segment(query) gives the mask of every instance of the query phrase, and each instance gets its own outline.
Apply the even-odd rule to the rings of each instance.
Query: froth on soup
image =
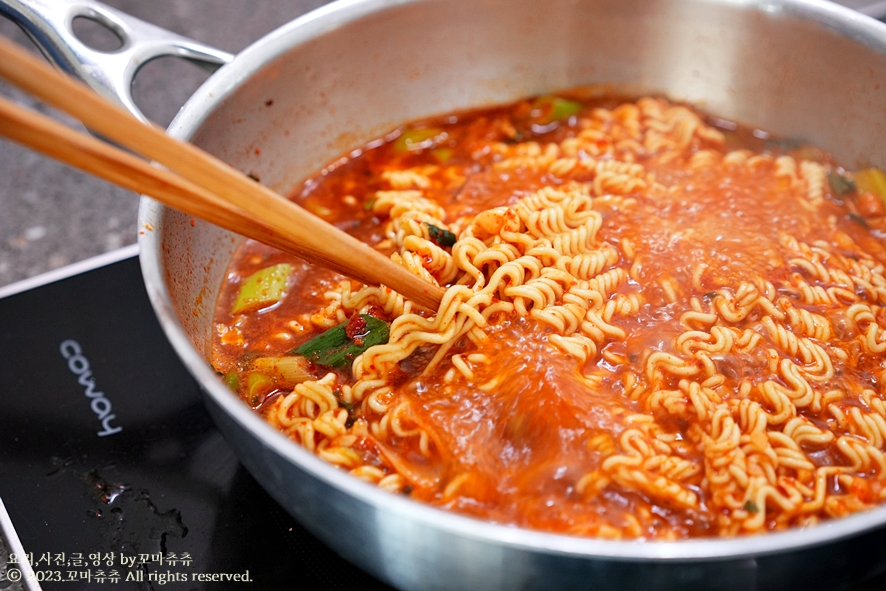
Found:
[[[335,161],[306,181],[293,198],[304,207],[368,243],[426,280],[447,288],[439,310],[423,310],[388,288],[361,285],[255,242],[245,242],[235,257],[217,307],[213,364],[245,401],[293,441],[354,476],[396,494],[490,521],[532,529],[605,538],[675,539],[745,534],[813,524],[871,508],[886,498],[886,401],[883,386],[886,343],[886,256],[880,240],[886,227],[886,179],[878,169],[848,172],[821,150],[710,117],[694,108],[659,98],[584,97],[576,95],[534,97],[498,108],[458,113],[407,125]]]

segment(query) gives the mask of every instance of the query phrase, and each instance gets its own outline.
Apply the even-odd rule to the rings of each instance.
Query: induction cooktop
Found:
[[[76,591],[82,589],[144,590],[165,589],[389,589],[327,549],[272,500],[241,465],[214,426],[202,402],[200,390],[167,343],[145,293],[135,248],[128,248],[75,268],[53,282],[39,279],[0,290],[0,495],[15,533],[30,561],[35,575],[24,582],[18,554],[0,543],[0,590],[33,589]]]

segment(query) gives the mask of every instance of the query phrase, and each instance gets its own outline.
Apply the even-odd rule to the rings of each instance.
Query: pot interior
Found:
[[[623,94],[655,93],[694,104],[713,114],[821,146],[849,168],[886,162],[886,58],[883,26],[842,9],[821,4],[688,1],[553,0],[546,2],[428,0],[403,4],[368,2],[330,7],[286,26],[246,51],[195,95],[170,129],[285,195],[322,166],[403,122],[457,110],[508,102],[524,96],[586,86]],[[145,253],[157,257],[173,310],[195,348],[208,357],[214,301],[237,239],[216,228],[152,203],[144,207]]]
[[[786,137],[802,139],[828,150],[847,168],[886,164],[886,26],[824,2],[681,1],[551,0],[542,3],[507,0],[423,0],[393,4],[372,0],[331,5],[280,29],[248,49],[210,79],[174,120],[171,130],[285,195],[325,164],[402,123],[442,113],[509,102],[525,96],[581,87],[625,95],[650,93],[693,104],[713,114]],[[210,354],[214,304],[239,237],[145,199],[141,208],[142,258],[148,290],[170,337],[190,368],[205,367]]]

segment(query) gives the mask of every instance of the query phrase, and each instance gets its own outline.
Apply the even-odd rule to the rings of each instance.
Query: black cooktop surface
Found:
[[[44,590],[113,589],[216,589],[233,587],[254,588],[386,589],[384,585],[347,563],[304,530],[251,477],[213,426],[197,386],[167,343],[145,293],[137,258],[133,257],[0,299],[0,496]],[[0,579],[0,589],[12,588],[12,581]]]

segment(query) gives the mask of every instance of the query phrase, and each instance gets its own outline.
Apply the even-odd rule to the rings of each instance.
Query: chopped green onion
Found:
[[[849,193],[854,192],[856,188],[854,183],[851,178],[846,177],[838,173],[830,171],[827,176],[830,187],[835,195],[843,195]]]
[[[869,168],[864,170],[856,172],[852,174],[856,187],[859,192],[868,192],[877,196],[886,201],[886,176],[880,169],[874,168]]]
[[[223,375],[222,378],[223,381],[230,390],[236,393],[239,391],[239,378],[238,374],[236,370],[232,370]]]
[[[354,403],[348,402],[341,398],[340,392],[333,392],[333,395],[340,407],[346,409],[350,414],[354,409]]]
[[[252,372],[247,377],[247,396],[252,405],[256,405],[261,401],[262,395],[266,394],[275,388],[275,384],[272,378],[259,372]]]
[[[299,355],[294,356],[260,357],[255,359],[252,363],[252,368],[263,374],[271,376],[279,382],[289,385],[295,385],[314,378],[315,377],[311,369],[311,362],[306,358]]]
[[[374,317],[364,314],[359,314],[366,326],[366,332],[351,340],[347,334],[347,322],[330,329],[302,345],[294,351],[297,355],[301,355],[319,365],[336,368],[343,367],[371,346],[387,343],[389,336],[389,328],[387,323]]]
[[[258,271],[249,276],[243,281],[232,309],[232,314],[237,314],[255,309],[275,303],[282,299],[285,291],[288,276],[292,270],[292,264],[282,263]]]
[[[759,512],[759,508],[757,506],[753,501],[749,500],[744,504],[744,509],[749,512],[751,513],[755,513]]]
[[[375,197],[364,202],[363,207],[365,211],[372,211],[376,202],[376,201]]]
[[[349,429],[353,426],[357,419],[357,417],[354,411],[355,407],[353,403],[345,401],[341,397],[340,392],[333,392],[333,394],[340,407],[347,411],[347,418],[344,425]]]
[[[524,132],[516,128],[514,135],[504,139],[504,142],[508,144],[516,144],[521,142],[524,138]]]
[[[867,228],[869,227],[869,225],[866,220],[862,217],[856,214],[850,212],[850,213],[847,214],[849,218],[857,223],[858,223]]]
[[[441,128],[423,128],[421,129],[413,129],[404,131],[396,140],[394,144],[394,151],[398,153],[404,153],[410,151],[416,151],[432,147],[438,142],[438,137],[446,133]]]
[[[547,95],[539,97],[534,101],[533,106],[534,116],[538,117],[545,124],[557,121],[565,120],[581,111],[582,107],[580,103],[554,96]]]
[[[454,245],[457,240],[457,238],[455,234],[449,231],[428,223],[426,223],[429,230],[429,235],[432,241],[442,247],[450,247]]]

